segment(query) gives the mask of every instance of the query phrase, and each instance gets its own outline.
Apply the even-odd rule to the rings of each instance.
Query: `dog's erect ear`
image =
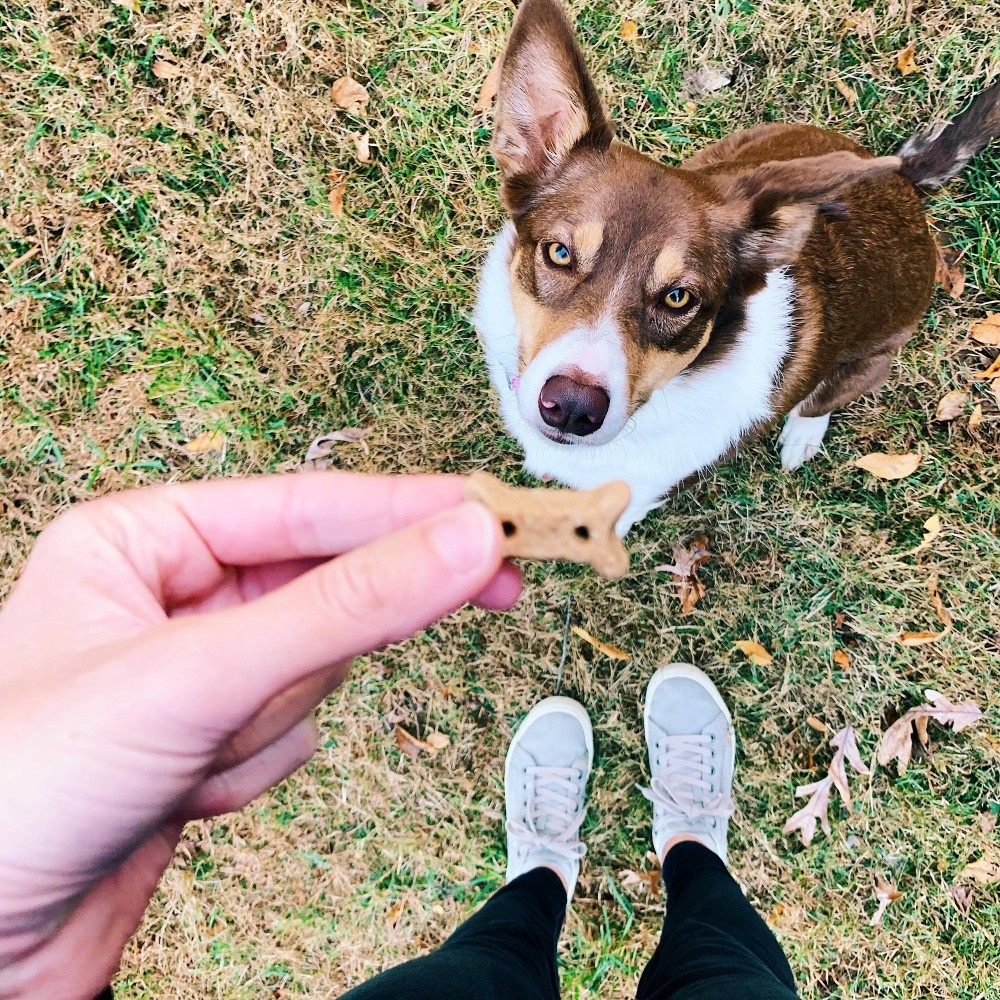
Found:
[[[504,179],[503,196],[509,210],[515,215],[524,208],[533,188],[576,146],[584,145],[607,150],[612,138],[611,125],[588,74],[572,30],[558,0],[524,0],[517,13],[504,57],[497,99],[494,131],[491,149]]]
[[[854,185],[899,171],[902,161],[897,157],[866,158],[844,150],[818,156],[782,161],[772,161],[735,173],[714,175],[726,199],[722,213],[737,230],[738,267],[767,271],[793,261],[806,241],[818,210]]]

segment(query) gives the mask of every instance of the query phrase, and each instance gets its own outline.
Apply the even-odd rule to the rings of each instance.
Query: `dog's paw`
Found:
[[[830,414],[814,417],[804,417],[789,413],[778,440],[782,465],[785,470],[793,471],[820,452],[830,419]]]

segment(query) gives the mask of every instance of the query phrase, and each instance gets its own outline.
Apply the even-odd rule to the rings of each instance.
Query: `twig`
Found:
[[[572,605],[572,595],[570,594],[567,599],[561,657],[558,666],[556,675],[555,694],[558,695],[561,689],[563,669],[568,653],[568,639],[570,630],[570,626]]]

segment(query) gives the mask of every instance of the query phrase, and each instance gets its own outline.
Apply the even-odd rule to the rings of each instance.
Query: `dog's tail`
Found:
[[[1000,81],[981,93],[964,112],[951,121],[932,125],[911,137],[898,152],[903,161],[901,172],[917,186],[927,189],[939,188],[959,173],[973,156],[982,150],[991,140],[1000,136]]]

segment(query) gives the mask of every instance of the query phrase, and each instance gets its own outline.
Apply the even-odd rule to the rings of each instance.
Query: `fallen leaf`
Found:
[[[159,79],[173,79],[182,75],[183,71],[179,64],[170,60],[160,58],[155,60],[150,67],[151,72],[153,76]]]
[[[996,829],[997,823],[997,815],[992,813],[980,816],[980,829],[985,834],[990,834]]]
[[[328,196],[329,204],[332,215],[338,219],[344,217],[344,200],[347,187],[347,179],[345,175],[339,174],[330,174],[331,187]]]
[[[411,759],[416,760],[423,751],[432,757],[451,742],[444,734],[436,733],[429,734],[428,740],[423,740],[417,737],[401,726],[397,724],[394,729],[395,741],[399,751]],[[436,737],[432,743],[430,736]],[[444,742],[440,743],[443,737]]]
[[[729,85],[732,79],[732,72],[720,66],[706,65],[695,69],[684,71],[682,78],[683,86],[680,93],[681,98],[695,98],[710,94],[722,89]]]
[[[573,624],[571,631],[582,640],[610,658],[617,660],[629,660],[629,654],[619,648],[605,642],[579,626]]]
[[[808,846],[815,835],[818,822],[828,837],[831,833],[828,812],[830,791],[836,787],[848,811],[853,811],[845,759],[859,773],[867,775],[871,772],[861,759],[855,740],[853,727],[847,726],[835,733],[829,741],[836,751],[831,762],[827,776],[819,781],[796,788],[795,798],[810,796],[808,803],[790,818],[782,829],[785,834],[798,830],[804,845]]]
[[[834,77],[833,82],[836,89],[845,99],[850,107],[854,107],[857,101],[857,95],[854,89],[838,77]]]
[[[472,113],[476,115],[482,114],[491,108],[499,86],[502,70],[502,54],[496,57],[482,84]]]
[[[658,895],[660,884],[660,871],[658,867],[643,871],[625,870],[619,873],[619,880],[622,885],[628,887],[634,887],[643,886],[649,895],[654,896]]]
[[[805,721],[807,725],[815,731],[824,734],[830,731],[829,726],[814,716],[808,716]]]
[[[959,265],[956,253],[949,248],[944,248],[935,237],[936,263],[935,280],[949,296],[956,300],[960,299],[963,293],[966,279],[964,269]]]
[[[923,525],[924,533],[923,537],[919,545],[909,552],[912,554],[922,551],[930,547],[942,530],[942,522],[939,515],[934,514],[925,521]]]
[[[635,41],[638,37],[638,24],[633,20],[624,20],[620,27],[620,38],[625,41]]]
[[[881,738],[877,750],[877,758],[882,767],[895,759],[900,776],[906,772],[912,753],[912,729],[918,719],[933,720],[944,725],[952,725],[955,732],[959,732],[983,718],[983,713],[975,702],[952,703],[938,692],[928,689],[924,692],[928,703],[910,709],[887,729]]]
[[[996,378],[1000,375],[1000,355],[998,355],[987,369],[973,376],[978,380],[986,380]]]
[[[981,404],[976,404],[971,415],[970,415],[968,423],[968,428],[971,432],[977,430],[984,421],[983,411]]]
[[[394,928],[397,924],[399,919],[407,905],[407,899],[404,897],[391,906],[386,915],[386,922]]]
[[[351,138],[354,144],[356,157],[360,163],[367,163],[371,162],[370,146],[370,139],[368,133],[361,133],[355,132],[351,134]]]
[[[935,420],[941,422],[951,422],[961,415],[970,397],[969,393],[959,390],[954,390],[947,393],[938,403],[935,414]]]
[[[971,879],[982,885],[988,885],[1000,882],[1000,858],[985,856],[965,866],[959,876],[960,879]]]
[[[224,444],[224,434],[219,430],[212,430],[203,432],[183,445],[183,450],[189,454],[198,454],[221,450]]]
[[[450,745],[451,740],[446,734],[436,731],[428,733],[425,741],[430,748],[436,752],[438,752],[446,748]]]
[[[365,454],[369,454],[369,447],[364,439],[374,429],[370,426],[365,428],[350,427],[317,437],[308,448],[302,468],[307,469],[321,471],[330,467],[329,457],[332,453],[337,443],[356,443],[360,445]]]
[[[886,480],[897,480],[905,478],[913,473],[919,466],[921,462],[921,455],[917,453],[909,453],[898,455],[880,452],[873,452],[855,460],[853,464],[879,478]]]
[[[974,323],[970,330],[972,339],[984,345],[1000,347],[1000,313],[995,313],[987,316],[983,319]]]
[[[331,87],[330,94],[331,98],[338,107],[354,115],[361,115],[370,99],[370,95],[364,86],[349,76],[344,76],[335,81]]]
[[[841,649],[834,650],[833,658],[833,662],[844,671],[847,671],[851,669],[851,660],[849,654],[845,651]]]
[[[917,647],[927,645],[936,642],[946,634],[946,631],[933,632],[927,631],[904,631],[898,638],[899,643],[905,647]]]
[[[904,894],[899,891],[892,883],[876,880],[874,891],[878,906],[869,922],[870,926],[880,925],[889,905],[894,901],[903,898]]]
[[[951,885],[948,890],[948,894],[954,903],[959,912],[964,915],[968,915],[970,911],[974,895],[974,887],[965,885]]]
[[[954,623],[952,616],[945,607],[938,591],[936,574],[929,583],[929,587],[931,603],[940,622],[945,626],[946,630],[951,629]]]
[[[906,76],[919,71],[919,67],[914,59],[915,53],[916,43],[912,42],[896,54],[896,67],[901,76]]]
[[[734,647],[738,649],[747,656],[750,661],[758,666],[765,666],[773,662],[773,657],[766,648],[754,641],[746,640],[734,642]]]
[[[672,549],[674,564],[664,564],[654,567],[654,572],[669,572],[679,578],[678,594],[683,614],[690,614],[698,602],[706,594],[706,588],[697,575],[697,569],[711,557],[708,547],[708,540],[703,536],[698,536],[686,547],[680,543],[673,543]]]

